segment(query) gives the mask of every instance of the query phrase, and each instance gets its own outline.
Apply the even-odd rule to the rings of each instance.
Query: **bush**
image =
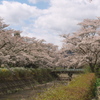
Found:
[[[97,78],[96,83],[96,87],[100,86],[100,78]]]
[[[4,68],[0,68],[0,78],[1,80],[8,79],[9,80],[10,79],[12,74],[11,71],[7,70],[9,69]]]
[[[87,73],[91,73],[91,69],[90,66],[84,66],[84,72]]]
[[[0,80],[7,80],[5,81],[9,80],[7,81],[12,80],[17,80],[28,79],[32,79],[38,82],[38,83],[42,83],[50,81],[54,79],[55,77],[51,74],[51,70],[49,69],[44,69],[40,68],[36,69],[32,68],[16,67],[14,68],[9,68],[11,69],[4,68],[0,68]]]
[[[45,94],[42,94],[34,100],[91,100],[91,99],[94,95],[94,91],[93,93],[95,86],[95,75],[92,73],[86,73],[88,74],[81,75],[73,80],[73,82],[72,80],[68,86],[66,86],[62,85],[58,86],[54,89],[55,88],[52,88],[44,93]]]
[[[98,67],[96,67],[95,70],[95,74],[99,79],[100,77],[100,68]]]
[[[48,69],[43,68],[45,69],[41,68],[37,68],[39,69],[32,70],[34,74],[34,79],[38,81],[36,82],[42,83],[50,81],[54,79],[55,78],[57,77],[55,75],[54,77],[51,73],[51,71],[52,70]]]

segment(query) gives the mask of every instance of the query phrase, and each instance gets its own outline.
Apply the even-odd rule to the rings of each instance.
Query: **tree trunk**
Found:
[[[91,72],[93,72],[94,74],[95,70],[95,66],[91,63],[89,64],[90,66]]]

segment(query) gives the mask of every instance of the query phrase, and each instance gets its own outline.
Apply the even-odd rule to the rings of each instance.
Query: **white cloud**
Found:
[[[99,7],[98,9],[100,2],[99,4],[95,2],[98,1],[99,0],[96,0],[96,1],[91,3],[87,1],[83,0],[58,0],[60,1],[56,0],[51,0],[51,7],[49,9],[45,10],[44,11],[44,15],[40,16],[35,22],[35,25],[33,25],[37,28],[41,28],[51,30],[55,30],[57,32],[59,31],[61,33],[65,33],[73,31],[78,27],[77,24],[79,22],[86,18],[96,18],[97,14],[100,10]]]
[[[0,16],[5,19],[6,22],[11,24],[12,25],[17,25],[21,24],[26,20],[30,18],[34,18],[40,15],[41,11],[42,10],[40,10],[33,6],[33,7],[28,5],[24,3],[25,4],[22,4],[18,2],[13,2],[3,1],[1,5],[0,6]]]
[[[42,1],[43,2],[49,2],[51,0],[28,0],[29,2],[35,4]]]
[[[41,28],[41,29],[38,29],[38,28],[33,28],[33,25],[29,27],[23,27],[23,33],[22,33],[22,37],[24,35],[24,36],[29,36],[29,37],[36,37],[37,39],[43,39],[46,40],[47,43],[52,43],[56,45],[58,45],[61,46],[62,43],[61,42],[62,41],[62,38],[60,38],[60,36],[58,36],[58,34],[55,34],[55,33],[50,31],[48,32],[48,30],[45,30]],[[33,28],[33,29],[32,29]]]
[[[75,31],[79,28],[77,25],[80,22],[84,19],[89,18],[95,18],[100,16],[100,1],[98,0],[92,0],[91,4],[89,1],[90,0],[30,0],[30,2],[35,3],[42,1],[44,2],[49,1],[50,1],[50,6],[49,8],[44,10],[45,9],[38,9],[34,6],[31,6],[27,4],[23,4],[16,2],[11,2],[3,1],[1,5],[0,3],[0,16],[4,18],[6,21],[7,22],[12,25],[17,25],[21,24],[22,26],[21,25],[24,34],[22,35],[32,36],[30,37],[34,36],[38,38],[42,38],[49,42],[56,44],[61,45],[60,41],[61,41],[60,37],[57,35],[65,33],[66,34]],[[31,22],[25,22],[26,20]]]

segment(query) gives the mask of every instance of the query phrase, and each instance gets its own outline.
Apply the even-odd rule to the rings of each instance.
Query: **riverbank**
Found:
[[[33,98],[34,98],[38,95],[51,87],[55,87],[59,84],[62,84],[67,85],[69,83],[67,74],[61,74],[59,78],[59,79],[54,80],[54,81],[43,84],[38,84],[34,86],[33,85],[33,89],[32,87],[31,89],[27,87],[23,90],[21,90],[18,92],[12,94],[4,95],[0,97],[0,100],[33,100]],[[72,76],[75,77],[76,77],[76,75]]]

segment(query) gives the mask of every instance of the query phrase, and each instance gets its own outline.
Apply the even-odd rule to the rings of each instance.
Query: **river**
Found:
[[[4,95],[0,97],[0,100],[34,100],[35,97],[39,94],[45,91],[49,88],[51,87],[55,87],[58,85],[56,84],[61,84],[68,85],[69,81],[68,80],[68,76],[65,74],[61,74],[59,78],[59,79],[54,80],[54,81],[43,84],[41,84],[33,86],[33,88],[27,88],[27,87],[23,90],[21,90],[15,93],[9,94]]]

